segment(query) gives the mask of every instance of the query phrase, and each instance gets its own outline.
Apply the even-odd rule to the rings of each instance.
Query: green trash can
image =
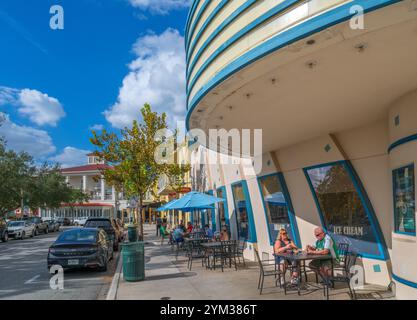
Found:
[[[128,228],[128,238],[129,242],[136,242],[138,237],[137,232],[137,226],[135,225],[129,225]]]
[[[125,280],[131,282],[140,281],[145,279],[145,267],[144,246],[144,242],[131,242],[127,243],[122,243],[122,258],[123,272],[123,276]]]

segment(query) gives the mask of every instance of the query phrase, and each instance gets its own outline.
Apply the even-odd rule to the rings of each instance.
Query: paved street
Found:
[[[58,235],[58,233],[51,233],[47,235],[41,235],[32,239],[18,240],[11,240],[7,243],[0,243],[0,299],[40,299],[44,300],[63,299],[85,299],[89,300],[104,299],[110,286],[115,269],[119,253],[115,253],[114,259],[109,264],[107,272],[100,272],[93,270],[71,271],[65,272],[64,277],[64,290],[52,290],[49,284],[51,276],[46,266],[46,260],[48,249]]]

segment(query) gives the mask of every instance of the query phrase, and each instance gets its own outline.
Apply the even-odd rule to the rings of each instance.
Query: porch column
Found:
[[[114,186],[112,186],[112,201],[115,201],[116,199],[116,191]]]
[[[103,175],[101,178],[101,200],[104,201],[105,199],[105,181]]]
[[[81,189],[85,192],[87,188],[87,176],[85,175],[83,175],[82,180],[83,181],[82,188],[84,189]]]

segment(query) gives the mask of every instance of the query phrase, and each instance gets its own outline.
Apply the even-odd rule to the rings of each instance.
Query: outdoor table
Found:
[[[290,262],[297,261],[297,272],[300,278],[298,282],[297,287],[298,295],[300,295],[300,290],[301,290],[300,286],[301,282],[301,262],[305,262],[307,260],[331,260],[332,262],[332,270],[333,268],[333,259],[331,255],[330,254],[326,255],[307,254],[306,252],[301,252],[297,253],[284,253],[274,254],[274,256],[279,257],[285,260],[289,260]]]

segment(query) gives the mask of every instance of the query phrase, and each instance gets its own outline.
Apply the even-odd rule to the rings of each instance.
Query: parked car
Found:
[[[58,222],[60,226],[71,226],[71,220],[69,218],[63,217],[61,217],[57,219],[57,223]]]
[[[59,223],[55,220],[49,220],[45,222],[48,224],[48,231],[51,232],[55,232],[59,231],[59,227],[60,227]]]
[[[86,217],[80,217],[82,218],[78,218],[74,219],[74,225],[77,226],[84,226],[86,221],[87,221],[88,218]]]
[[[48,268],[54,265],[61,265],[64,269],[79,268],[97,268],[102,271],[107,271],[108,261],[113,258],[113,242],[103,229],[93,228],[77,228],[64,231],[50,247],[48,252],[47,261]]]
[[[36,236],[41,232],[45,234],[49,234],[49,230],[47,222],[45,222],[39,217],[29,217],[24,219],[26,221],[28,221],[34,224],[35,226],[35,236]]]
[[[104,230],[109,236],[113,242],[113,247],[114,251],[118,251],[119,249],[119,236],[117,227],[114,226],[114,223],[112,219],[106,218],[88,218],[84,226],[86,228],[100,228]]]
[[[35,224],[27,220],[19,220],[15,221],[10,221],[7,226],[8,236],[16,239],[20,239],[22,240],[26,237],[34,237],[35,235]]]
[[[2,218],[0,218],[0,241],[7,242],[8,240],[8,236],[7,225],[6,221]]]

